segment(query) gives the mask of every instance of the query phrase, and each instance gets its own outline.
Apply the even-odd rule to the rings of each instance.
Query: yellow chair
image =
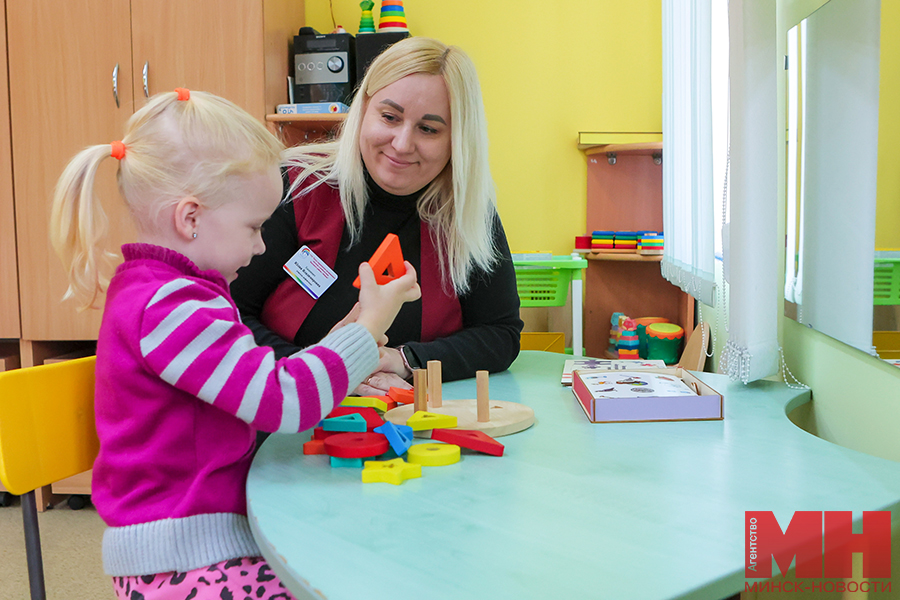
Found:
[[[21,496],[31,598],[44,600],[46,596],[43,573],[40,539],[34,490],[90,469],[100,449],[94,423],[94,376],[95,356],[60,363],[19,369],[0,373],[0,481],[10,492]]]

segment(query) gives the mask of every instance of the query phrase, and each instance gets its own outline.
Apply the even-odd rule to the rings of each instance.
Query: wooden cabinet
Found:
[[[693,330],[694,310],[693,298],[663,278],[660,271],[660,256],[642,256],[634,253],[626,254],[587,254],[589,260],[585,280],[585,299],[584,337],[587,356],[606,357],[612,313],[622,312],[632,317],[663,317],[685,328],[685,342]],[[663,230],[661,142],[648,143],[592,145],[583,148],[587,161],[587,231],[603,230],[626,231]]]
[[[134,74],[135,96],[140,106],[144,100],[143,71],[147,65],[149,95],[179,87],[208,91],[229,99],[260,119],[275,111],[275,105],[287,102],[287,78],[293,66],[290,49],[294,37],[304,22],[304,0],[158,0],[131,0],[132,69]]]
[[[49,242],[49,220],[52,189],[70,157],[85,146],[120,139],[124,123],[132,112],[129,2],[111,0],[83,3],[36,0],[24,2],[10,0],[7,4],[10,109],[16,209],[16,239],[18,255],[21,326],[21,338],[29,340],[73,340],[94,338],[99,324],[99,311],[76,312],[74,304],[60,302],[67,287],[64,271]],[[109,211],[114,243],[121,243],[134,234],[116,191],[113,161],[107,162],[99,172],[97,191]],[[120,107],[116,107],[112,92],[113,70],[118,63]]]
[[[18,291],[18,272],[16,258],[16,245],[12,174],[12,153],[10,139],[7,62],[6,51],[6,29],[0,22],[0,338],[18,338],[20,333]],[[5,2],[0,0],[0,7],[5,18]],[[2,347],[0,347],[0,361],[2,361]]]
[[[144,65],[148,65],[146,93],[151,94],[180,87],[210,91],[229,98],[262,120],[287,98],[286,78],[289,71],[289,44],[305,18],[303,0],[193,0],[94,0],[88,2],[59,2],[55,0],[7,1],[7,35],[12,152],[14,180],[16,252],[18,256],[20,329],[15,336],[24,340],[23,349],[32,341],[96,339],[101,311],[78,312],[72,302],[60,302],[67,285],[61,264],[49,245],[50,198],[56,181],[68,160],[84,146],[120,139],[128,117],[145,102]],[[96,190],[109,214],[112,244],[135,240],[135,232],[115,186],[115,160],[103,163]],[[5,195],[0,205],[3,234],[0,238],[0,260],[8,261],[9,208]],[[0,336],[7,335],[8,269],[2,268],[4,304],[0,304]],[[113,73],[117,66],[118,106],[113,93]],[[4,186],[2,156],[0,152],[0,195]],[[25,356],[23,365],[39,363]]]

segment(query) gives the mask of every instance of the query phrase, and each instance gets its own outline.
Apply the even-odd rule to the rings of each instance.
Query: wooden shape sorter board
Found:
[[[485,422],[479,422],[477,418],[477,399],[465,399],[461,400],[444,400],[441,407],[437,408],[429,405],[428,412],[457,416],[457,429],[479,430],[495,438],[505,436],[525,430],[534,423],[534,411],[529,407],[518,403],[498,400],[489,400],[490,414],[490,420]],[[400,406],[385,413],[384,419],[398,425],[404,425],[416,410],[413,404]],[[414,432],[415,437],[430,437],[431,430]]]

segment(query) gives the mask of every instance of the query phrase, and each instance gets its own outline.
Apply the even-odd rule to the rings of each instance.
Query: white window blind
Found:
[[[729,0],[730,71],[730,218],[728,242],[724,250],[728,287],[728,320],[729,338],[720,361],[720,368],[730,376],[746,383],[778,372],[779,348],[777,336],[777,321],[780,310],[779,291],[782,274],[779,267],[779,253],[785,242],[778,240],[778,144],[777,89],[776,0]]]
[[[711,93],[711,0],[663,0],[663,138],[665,151],[663,167],[663,219],[665,246],[661,270],[665,278],[702,302],[714,306],[715,290],[714,262],[715,258],[712,155],[713,145]]]

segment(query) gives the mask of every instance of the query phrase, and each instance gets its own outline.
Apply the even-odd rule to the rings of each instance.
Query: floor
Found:
[[[101,549],[102,534],[105,526],[94,508],[90,505],[80,510],[73,511],[63,502],[52,509],[39,514],[39,525],[41,537],[46,591],[49,600],[111,600],[115,599],[110,578],[105,575],[102,568]],[[21,508],[17,498],[12,506],[0,507],[0,600],[27,600],[29,596],[28,578]]]

